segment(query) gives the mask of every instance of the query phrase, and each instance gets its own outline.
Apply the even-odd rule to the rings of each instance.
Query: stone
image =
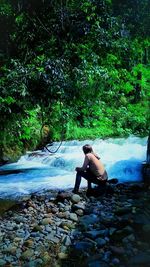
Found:
[[[122,247],[110,246],[111,251],[115,254],[122,255],[126,254],[125,253],[125,249]]]
[[[78,220],[78,218],[76,214],[74,213],[70,213],[70,217],[69,215],[70,219],[71,220],[75,222],[79,221]]]
[[[145,252],[140,252],[140,253],[136,255],[130,259],[130,266],[134,266],[133,267],[137,265],[138,266],[144,266],[142,267],[147,266],[148,266],[150,265],[146,265],[150,263],[150,254]]]
[[[115,266],[120,264],[120,260],[118,258],[114,258],[113,257],[112,262]]]
[[[97,254],[99,255],[95,255],[88,258],[86,265],[88,267],[109,267],[109,264],[103,261],[102,259],[102,255],[100,254],[101,255]]]
[[[127,236],[122,240],[124,242],[122,243],[134,242],[135,240],[135,236],[132,234],[131,234]]]
[[[79,222],[82,227],[86,230],[87,230],[91,227],[89,226],[92,225],[96,224],[99,220],[97,216],[92,214],[90,215],[84,215],[84,216],[80,218]]]
[[[78,215],[81,216],[83,216],[84,212],[82,209],[78,209],[74,212]]]
[[[109,235],[112,236],[115,232],[117,229],[113,227],[110,227],[109,230]]]
[[[92,231],[88,231],[85,233],[85,237],[86,236],[90,238],[95,239],[100,236],[104,236],[108,235],[109,231],[107,230],[90,230]]]
[[[52,220],[49,218],[44,218],[41,223],[43,225],[45,225],[52,224]]]
[[[49,252],[44,252],[43,256],[42,254],[42,259],[44,263],[46,263],[50,262],[51,258],[51,256],[47,253]]]
[[[23,267],[38,267],[42,266],[43,262],[41,259],[34,259],[36,260],[32,260],[24,264]]]
[[[147,224],[143,225],[142,229],[144,233],[148,235],[149,237],[150,235],[150,224]]]
[[[60,218],[66,218],[66,213],[64,212],[60,212],[56,215]]]
[[[49,233],[52,231],[52,228],[48,225],[45,226],[45,231]]]
[[[2,259],[0,259],[0,266],[5,266],[6,265],[6,261]]]
[[[114,212],[116,215],[122,215],[132,212],[132,208],[130,207],[119,207],[115,209]]]
[[[133,233],[134,230],[133,229],[131,226],[127,226],[122,229],[124,232],[124,233],[129,234]]]
[[[123,229],[121,230],[119,230],[115,231],[113,235],[112,236],[113,240],[117,241],[121,241],[120,240],[125,238],[130,235],[126,234],[129,232]]]
[[[66,235],[67,236],[64,236],[62,240],[62,244],[66,246],[70,246],[71,245],[71,241],[70,237]]]
[[[14,244],[10,244],[5,250],[5,252],[15,255],[16,253],[17,247],[15,246],[12,245]]]
[[[42,228],[40,225],[35,225],[33,228],[33,232],[39,232],[37,231],[42,232],[43,229]]]
[[[29,260],[34,254],[34,250],[28,249],[26,251],[22,253],[21,258],[25,260]]]
[[[62,221],[60,225],[63,229],[66,229],[67,226],[67,231],[69,229],[73,229],[74,228],[74,224],[70,221]]]
[[[59,192],[56,198],[57,201],[59,202],[63,202],[67,199],[70,199],[71,195],[71,193],[63,191],[61,192]]]
[[[32,247],[34,243],[35,242],[31,239],[29,239],[25,241],[24,244],[26,247]]]
[[[78,241],[80,242],[76,242],[73,246],[75,250],[84,251],[90,251],[94,246],[94,244],[90,242],[82,241]]]
[[[62,260],[66,259],[68,256],[68,254],[61,252],[59,253],[58,254],[58,258]]]
[[[55,207],[51,209],[51,212],[54,214],[58,212],[58,208]]]
[[[54,236],[54,234],[48,234],[46,237],[47,240],[51,241],[56,244],[57,244],[61,241],[60,240],[59,238]]]
[[[81,199],[81,197],[79,195],[75,194],[73,194],[71,198],[71,201],[74,203],[79,203]]]
[[[99,248],[101,248],[107,244],[105,243],[107,243],[105,239],[101,238],[98,238],[95,240],[97,244],[98,249]]]
[[[85,205],[83,203],[79,203],[77,204],[73,204],[72,207],[73,212],[74,211],[80,209],[84,211],[85,209]]]

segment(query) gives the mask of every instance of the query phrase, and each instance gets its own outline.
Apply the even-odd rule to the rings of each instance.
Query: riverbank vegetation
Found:
[[[48,0],[31,1],[7,0],[0,0],[0,19],[1,23],[0,36],[1,40],[0,47],[1,70],[0,75],[0,110],[1,114],[0,121],[1,128],[0,135],[1,154],[18,154],[28,149],[35,149],[42,142],[48,142],[52,140],[69,139],[103,138],[115,136],[126,136],[132,134],[146,136],[148,132],[149,122],[149,84],[150,80],[149,69],[149,24],[150,20],[149,11],[150,5],[149,0],[126,0],[122,1],[114,0],[84,0],[80,1],[74,0],[62,0],[58,1]]]

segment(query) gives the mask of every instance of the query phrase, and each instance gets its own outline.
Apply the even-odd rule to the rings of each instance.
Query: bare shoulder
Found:
[[[91,153],[87,153],[86,155],[88,159],[92,159],[94,155]]]

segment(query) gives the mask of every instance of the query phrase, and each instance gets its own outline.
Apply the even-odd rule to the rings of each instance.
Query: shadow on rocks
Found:
[[[149,238],[145,238],[145,236],[150,236],[150,209],[145,208],[150,201],[149,191],[145,189],[142,184],[117,184],[115,185],[110,185],[106,188],[101,188],[101,191],[95,188],[89,193],[89,197],[84,190],[80,191],[78,202],[76,203],[72,203],[71,212],[77,213],[78,219],[77,224],[72,230],[70,235],[71,239],[71,243],[67,248],[64,254],[62,254],[58,261],[60,267],[67,267],[118,267],[150,267],[149,261],[150,247]],[[79,210],[83,210],[80,214]]]

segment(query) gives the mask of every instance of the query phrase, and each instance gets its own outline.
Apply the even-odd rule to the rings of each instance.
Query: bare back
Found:
[[[101,161],[96,157],[95,156],[94,154],[90,153],[89,152],[86,156],[88,157],[89,161],[89,167],[92,173],[97,176],[105,174],[104,173],[105,169]]]
[[[83,171],[85,171],[89,165],[89,167],[90,171],[96,176],[98,177],[99,176],[103,175],[105,171],[105,169],[103,165],[99,159],[95,154],[91,153],[87,153],[85,156],[85,159],[82,167],[80,168],[79,169]]]

